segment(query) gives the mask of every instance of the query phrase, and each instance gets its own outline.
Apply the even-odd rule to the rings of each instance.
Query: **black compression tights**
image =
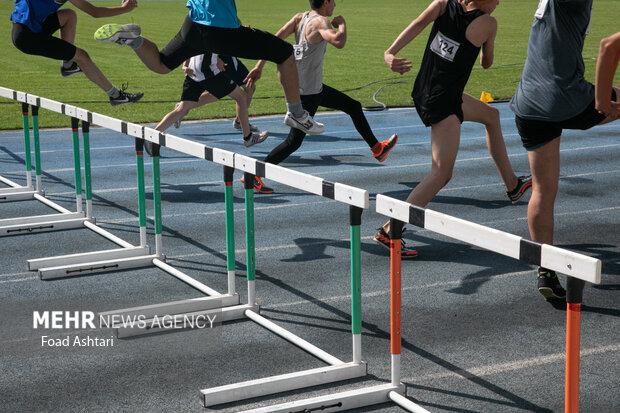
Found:
[[[304,109],[308,111],[310,115],[314,116],[319,106],[340,110],[350,116],[356,129],[371,148],[378,142],[371,129],[363,113],[362,108],[360,103],[341,92],[326,85],[323,85],[323,89],[321,93],[313,95],[302,95],[301,99]],[[300,147],[306,134],[298,129],[291,128],[287,139],[271,151],[267,156],[264,161],[268,163],[279,164]]]

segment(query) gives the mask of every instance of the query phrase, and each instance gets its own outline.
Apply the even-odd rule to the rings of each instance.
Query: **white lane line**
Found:
[[[464,369],[459,372],[446,372],[429,374],[402,378],[402,381],[406,383],[417,383],[430,381],[440,379],[454,378],[459,379],[466,379],[470,377],[477,377],[508,373],[506,372],[521,370],[533,367],[539,367],[545,364],[564,363],[566,357],[566,353],[555,353],[548,355],[519,360],[511,362],[492,364],[489,365]],[[600,355],[620,351],[620,344],[608,345],[585,349],[581,349],[580,354],[581,357]]]

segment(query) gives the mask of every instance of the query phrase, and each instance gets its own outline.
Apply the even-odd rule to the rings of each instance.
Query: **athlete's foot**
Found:
[[[262,142],[269,136],[269,132],[267,131],[263,131],[261,132],[252,132],[247,136],[249,137],[244,137],[244,145],[246,148]]]
[[[124,86],[119,92],[118,96],[109,98],[111,106],[116,106],[124,104],[134,103],[140,100],[143,96],[143,92],[139,92],[134,94],[126,93]]]
[[[126,46],[130,42],[140,37],[141,29],[139,25],[135,24],[127,24],[123,25],[115,24],[108,24],[98,28],[94,35],[95,40],[99,42],[113,42],[122,46]]]
[[[321,123],[315,121],[312,116],[310,116],[308,112],[304,110],[304,114],[300,117],[295,117],[291,112],[287,112],[286,117],[285,115],[284,123],[289,126],[300,130],[306,133],[311,135],[320,134],[324,132],[324,125]]]
[[[60,71],[62,77],[68,77],[76,74],[83,73],[83,72],[76,62],[72,62],[72,64],[70,67],[66,68],[63,66],[61,66]]]
[[[392,148],[395,146],[398,140],[398,134],[393,134],[390,139],[380,142],[373,146],[372,151],[374,156],[379,162],[383,162],[387,157]]]

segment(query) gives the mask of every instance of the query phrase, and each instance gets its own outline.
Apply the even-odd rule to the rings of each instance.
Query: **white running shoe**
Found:
[[[244,139],[244,144],[246,148],[248,148],[254,145],[262,142],[269,136],[269,132],[268,131],[264,131],[262,132],[251,132],[251,135],[249,139]]]
[[[237,130],[242,130],[241,124],[235,119],[233,122],[233,128]],[[254,132],[258,131],[258,127],[250,123],[249,125],[250,127],[250,131]]]
[[[283,123],[289,126],[300,130],[308,134],[315,135],[320,134],[324,132],[324,124],[317,122],[310,116],[308,112],[304,110],[304,115],[298,118],[294,116],[291,112],[287,112]]]
[[[178,129],[179,128],[180,128],[181,123],[183,119],[184,118],[180,118],[180,119],[175,122],[174,122],[173,126]],[[179,102],[175,104],[175,109],[176,109],[180,106],[180,102]]]
[[[127,24],[123,25],[115,24],[108,24],[98,28],[94,35],[95,40],[99,42],[113,42],[122,46],[126,46],[130,42],[139,37],[141,33],[141,29],[139,25],[135,24]]]

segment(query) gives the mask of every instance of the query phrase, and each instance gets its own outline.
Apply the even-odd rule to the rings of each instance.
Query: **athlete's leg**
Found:
[[[246,137],[251,133],[249,124],[249,120],[247,99],[247,95],[240,87],[236,86],[235,88],[229,95],[236,103],[236,108],[237,118],[239,119],[242,130],[243,136]]]
[[[362,109],[360,102],[337,90],[324,84],[320,106],[340,110],[350,116],[356,129],[369,146],[372,149],[378,142],[370,127]]]
[[[80,68],[84,73],[86,77],[102,89],[103,91],[107,92],[114,87],[113,86],[101,71],[95,64],[91,59],[87,52],[80,48],[76,48],[76,52],[72,59],[73,61],[77,63]]]
[[[62,9],[57,12],[58,19],[60,26],[60,32],[59,34],[61,39],[66,41],[69,43],[74,44],[75,40],[77,21],[77,15],[74,10],[70,9]]]
[[[300,130],[295,128],[291,128],[288,135],[287,139],[271,151],[264,160],[264,162],[275,164],[279,164],[300,147],[306,134]],[[313,117],[319,105],[320,97],[320,93],[315,95],[309,95],[301,96],[301,99],[303,107]]]
[[[543,145],[543,146],[528,151],[528,157],[533,181],[531,197],[528,206],[528,223],[531,239],[538,242],[552,244],[553,240],[554,216],[553,212],[556,195],[558,190],[560,167],[560,138],[558,137]]]
[[[518,184],[517,177],[514,173],[509,159],[507,153],[500,122],[499,111],[495,108],[463,92],[463,99],[462,108],[464,117],[464,121],[470,121],[480,123],[484,125],[486,130],[486,143],[498,171],[505,185],[507,191],[512,191]]]
[[[196,102],[192,101],[181,101],[179,105],[173,110],[166,115],[164,117],[158,124],[155,129],[162,132],[166,130],[173,124],[178,120],[182,119],[190,110],[195,108],[201,106],[200,101]]]
[[[417,185],[407,198],[407,202],[422,207],[426,206],[439,191],[448,183],[452,176],[453,170],[457,155],[460,141],[460,122],[456,115],[452,115],[439,122],[431,126],[431,139],[432,161],[430,174],[421,182]]]
[[[256,87],[253,83],[251,86],[243,86],[242,88],[246,95],[247,109],[249,113],[249,107],[251,103],[253,95],[255,91]],[[240,122],[240,121],[238,114],[235,120],[236,122]]]
[[[460,141],[460,131],[461,125],[460,121],[456,115],[451,115],[441,121],[431,126],[431,144],[432,158],[431,171],[411,192],[405,201],[420,207],[425,207],[444,186],[448,183],[452,176],[453,170],[457,155]],[[389,234],[389,221],[383,225],[384,230]]]

